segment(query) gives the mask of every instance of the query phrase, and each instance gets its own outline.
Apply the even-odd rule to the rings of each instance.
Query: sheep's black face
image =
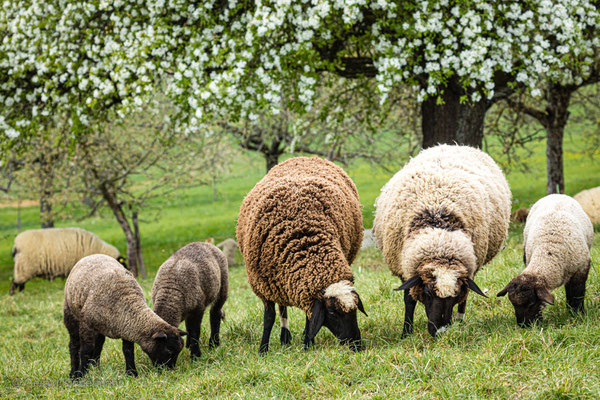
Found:
[[[169,333],[169,335],[163,332],[155,333],[152,337],[152,348],[147,352],[154,366],[165,366],[172,369],[175,365],[179,354],[184,346],[184,342],[182,338],[186,333],[186,332],[179,330],[175,334]]]
[[[512,280],[497,296],[500,297],[507,294],[514,308],[517,322],[521,327],[529,327],[534,323],[542,320],[542,311],[547,304],[553,304],[554,298],[538,279],[534,277],[525,275],[520,275]]]
[[[465,287],[461,287],[461,295],[443,298],[436,295],[433,289],[426,285],[425,285],[422,292],[422,299],[428,319],[427,329],[431,336],[435,337],[445,331],[447,325],[450,325],[452,321],[452,315],[454,306],[458,303],[460,299],[464,298],[468,289]]]
[[[327,327],[339,340],[341,344],[348,344],[353,350],[358,351],[362,350],[361,336],[357,321],[357,313],[355,309],[349,312],[344,312],[334,307],[326,308],[326,313],[323,325]]]
[[[356,294],[357,304],[354,309],[346,310],[336,298],[329,298],[325,300],[319,300],[315,301],[312,312],[312,316],[309,322],[307,337],[305,339],[305,345],[314,339],[321,326],[326,326],[343,345],[349,345],[352,350],[357,351],[364,350],[361,341],[361,336],[357,321],[357,309],[366,314],[366,313],[358,295]]]

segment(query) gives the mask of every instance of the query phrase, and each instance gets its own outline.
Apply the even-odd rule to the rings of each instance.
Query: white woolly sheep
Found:
[[[363,233],[363,238],[361,246],[361,249],[363,249],[376,246],[375,245],[375,238],[373,234],[372,229],[365,229]]]
[[[551,194],[537,201],[531,209],[525,226],[523,243],[525,268],[521,274],[513,279],[497,296],[503,296],[507,294],[514,307],[518,325],[527,326],[541,319],[542,311],[546,304],[554,305],[554,298],[550,291],[564,285],[568,304],[573,311],[584,312],[585,287],[590,267],[590,250],[593,239],[593,226],[580,204],[571,197],[560,194]]]
[[[424,304],[428,320],[428,331],[433,337],[442,332],[451,321],[453,306],[458,303],[458,318],[463,319],[469,289],[483,295],[473,280],[479,269],[493,258],[500,249],[507,235],[510,218],[511,194],[504,175],[493,159],[478,149],[465,146],[440,145],[423,151],[409,162],[382,188],[382,192],[376,201],[376,213],[373,229],[377,242],[392,273],[404,282],[397,290],[405,290],[404,299],[406,308],[403,335],[412,333],[414,309],[418,300]]]
[[[593,224],[600,224],[600,186],[590,189],[584,190],[577,194],[573,197],[582,207],[585,212]]]
[[[117,248],[103,241],[95,234],[80,228],[49,228],[43,229],[28,230],[19,234],[15,239],[12,255],[14,259],[14,276],[9,293],[12,295],[17,287],[22,291],[26,282],[35,277],[40,277],[51,280],[57,277],[67,277],[75,264],[83,257],[93,254],[104,254],[116,259],[125,266],[125,260],[119,254]]]
[[[137,377],[134,359],[134,343],[138,343],[143,351],[147,353],[154,365],[165,365],[172,369],[183,346],[182,336],[187,333],[172,326],[157,315],[147,306],[142,289],[131,273],[125,269],[113,258],[98,253],[83,258],[75,265],[65,284],[64,322],[70,336],[69,347],[71,359],[71,378],[75,379],[86,374],[90,364],[98,364],[99,359],[106,336],[116,339],[122,339],[127,373]]]
[[[178,250],[162,264],[157,273],[152,290],[152,298],[156,314],[172,325],[176,327],[185,319],[188,334],[186,346],[190,349],[192,358],[199,357],[201,353],[198,343],[202,319],[206,308],[211,305],[210,317],[211,333],[209,343],[210,349],[219,345],[219,334],[222,315],[222,308],[227,298],[228,288],[228,267],[225,255],[212,244],[204,242],[193,242]]]

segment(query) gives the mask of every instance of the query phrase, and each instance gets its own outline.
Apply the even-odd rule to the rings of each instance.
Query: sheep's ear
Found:
[[[188,333],[187,332],[180,329],[178,329],[178,333],[180,337],[182,337],[188,335]]]
[[[399,287],[393,290],[398,291],[403,290],[407,290],[417,285],[422,284],[422,280],[420,276],[416,275],[411,278],[405,282]]]
[[[360,311],[367,316],[369,316],[368,315],[365,310],[362,302],[357,292],[356,294],[358,297],[358,304],[357,306],[359,311]]]
[[[315,300],[312,311],[312,315],[309,322],[308,339],[309,341],[314,339],[314,338],[322,326],[324,322],[326,312],[324,302],[320,300]]]
[[[502,297],[504,296],[513,289],[514,286],[512,281],[511,281],[497,294],[497,297]]]
[[[535,289],[536,295],[545,303],[549,305],[554,305],[554,296],[549,292],[547,288],[546,288],[542,286]]]
[[[152,339],[157,340],[163,340],[167,339],[167,336],[165,332],[160,331],[158,332],[157,332],[152,335]]]
[[[482,296],[487,298],[487,297],[483,292],[471,278],[467,278],[467,282],[469,289]]]

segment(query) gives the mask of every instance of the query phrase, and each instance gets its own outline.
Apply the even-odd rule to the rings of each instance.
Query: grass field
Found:
[[[522,224],[512,225],[506,247],[477,277],[478,284],[491,298],[470,295],[466,320],[454,326],[438,340],[433,340],[426,331],[426,320],[422,305],[417,308],[415,334],[405,339],[400,337],[404,308],[401,295],[391,290],[400,283],[389,272],[379,252],[372,248],[361,251],[353,266],[356,284],[369,316],[359,315],[359,324],[367,350],[356,354],[337,344],[337,340],[324,328],[317,336],[315,349],[303,352],[300,338],[304,321],[304,314],[295,308],[291,312],[292,345],[285,347],[280,346],[278,322],[271,338],[271,351],[262,358],[257,352],[262,330],[262,304],[249,288],[239,253],[240,265],[230,268],[230,297],[225,306],[227,318],[222,326],[221,347],[208,351],[208,321],[205,317],[202,333],[202,358],[192,363],[188,351],[184,349],[174,370],[157,370],[151,367],[149,358],[136,345],[136,361],[140,375],[137,379],[126,376],[120,341],[107,339],[99,367],[79,382],[71,383],[69,379],[68,336],[62,322],[63,280],[51,282],[37,279],[28,283],[24,292],[11,297],[7,295],[12,268],[10,252],[16,231],[17,209],[4,207],[0,211],[0,313],[2,345],[0,349],[0,398],[24,397],[75,398],[401,398],[537,398],[541,399],[600,398],[600,280],[598,266],[600,243],[597,233],[592,255],[593,266],[587,288],[585,316],[573,316],[567,311],[563,289],[556,290],[556,304],[545,311],[545,322],[530,329],[518,329],[509,299],[493,297],[508,281],[522,270]],[[236,216],[243,197],[263,175],[263,161],[249,155],[219,187],[220,199],[211,203],[212,189],[199,187],[159,201],[162,210],[158,219],[141,222],[142,239],[149,278],[140,281],[149,302],[152,283],[157,268],[174,251],[188,242],[213,237],[218,240],[234,236]],[[528,173],[512,171],[508,175],[515,202],[513,208],[531,204],[545,193],[545,170],[544,143],[535,148]],[[579,144],[569,137],[565,144],[566,193],[573,194],[584,188],[600,185],[600,160],[581,157]],[[373,219],[373,205],[381,187],[392,174],[359,162],[347,169],[358,188],[364,210],[365,226],[370,227]],[[110,216],[84,220],[76,225],[95,232],[124,251],[125,241],[116,222]],[[21,220],[24,229],[39,227],[37,208],[22,208]],[[73,226],[74,221],[63,221],[58,226]],[[406,161],[398,160],[397,169]]]

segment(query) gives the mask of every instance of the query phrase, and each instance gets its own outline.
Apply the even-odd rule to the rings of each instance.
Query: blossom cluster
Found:
[[[0,44],[0,134],[15,137],[32,126],[30,122],[51,119],[56,110],[68,112],[72,124],[84,126],[111,108],[122,114],[142,106],[157,89],[164,90],[177,106],[177,115],[170,120],[187,132],[201,129],[205,121],[216,115],[255,120],[259,114],[279,112],[283,97],[294,97],[297,110],[310,110],[322,81],[322,73],[343,70],[343,59],[355,57],[370,58],[376,71],[377,87],[383,99],[397,85],[417,85],[419,100],[438,95],[450,79],[456,79],[474,102],[495,96],[497,74],[501,73],[535,93],[539,83],[549,80],[577,83],[588,74],[600,47],[599,35],[600,13],[592,0],[534,0],[527,2],[493,2],[481,0],[415,0],[402,2],[386,0],[256,0],[252,2],[235,0],[198,2],[189,0],[31,0],[25,3],[5,0],[0,11],[0,32],[6,33]]]

